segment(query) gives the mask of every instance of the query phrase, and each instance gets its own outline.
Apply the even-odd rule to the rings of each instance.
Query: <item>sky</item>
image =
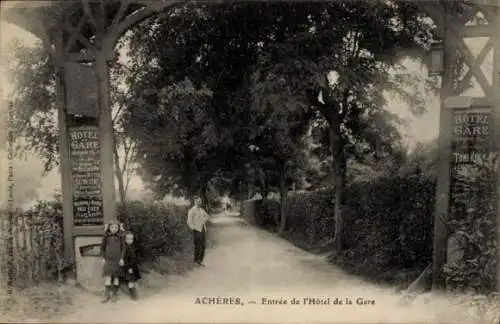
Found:
[[[392,96],[389,99],[388,109],[403,118],[407,119],[407,128],[402,130],[409,145],[413,146],[418,142],[426,142],[436,138],[439,130],[439,99],[435,96],[429,96],[426,105],[427,112],[420,116],[414,116],[410,111],[408,106]],[[1,96],[4,100],[8,99],[9,93],[14,89],[6,76],[5,67],[6,62],[5,57],[8,53],[8,49],[9,45],[12,41],[17,40],[26,44],[33,44],[37,41],[33,35],[13,25],[0,20],[0,62],[2,62],[0,69],[0,75],[2,79],[1,86]],[[60,180],[58,172],[51,172],[43,181],[40,191],[40,196],[44,197],[50,194],[59,186]],[[412,72],[421,76],[426,76],[427,71],[416,62],[407,61],[404,66]],[[0,153],[0,183],[5,184],[6,164],[6,153],[4,151]],[[142,183],[139,178],[135,178],[130,185],[131,189],[142,190]],[[42,170],[42,163],[35,157],[30,157],[33,168],[39,165],[40,173]],[[0,190],[0,206],[2,200],[3,192],[4,191]],[[1,107],[0,111],[6,112],[5,107]]]

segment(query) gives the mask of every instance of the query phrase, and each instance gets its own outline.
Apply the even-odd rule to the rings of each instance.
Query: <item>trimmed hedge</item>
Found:
[[[242,201],[240,209],[240,214],[250,223],[256,225],[260,227],[266,228],[271,230],[276,228],[277,224],[275,217],[279,216],[280,212],[280,206],[279,202],[273,200],[267,199],[259,199],[257,200],[252,200]]]
[[[172,255],[176,252],[182,251],[186,246],[187,241],[191,239],[191,233],[186,224],[186,220],[188,209],[186,206],[164,205],[159,204],[157,205],[146,204],[140,201],[127,202],[126,209],[122,204],[118,210],[118,217],[124,224],[127,229],[131,230],[136,235],[136,240],[138,257],[143,261],[147,261],[154,260],[159,257]]]
[[[433,228],[433,216],[435,188],[435,181],[422,175],[411,175],[413,176],[387,178],[372,182],[359,183],[347,190],[345,203],[346,249],[334,261],[358,275],[372,275],[374,279],[389,282],[394,280],[393,276],[399,270],[423,270],[432,260]]]
[[[346,188],[343,212],[345,225],[345,250],[332,261],[346,269],[348,272],[378,281],[389,282],[396,280],[395,275],[398,271],[417,273],[425,268],[432,260],[433,215],[435,187],[435,180],[420,174],[377,179],[375,181],[356,183]],[[318,191],[291,195],[288,200],[287,209],[287,225],[285,237],[296,244],[313,248],[326,245],[334,240],[334,192],[332,188]],[[267,224],[276,217],[279,217],[279,203],[262,200],[252,202],[248,201],[243,203],[242,215],[256,225]],[[252,210],[251,204],[255,205],[254,215],[250,215]],[[278,208],[268,208],[272,204]],[[270,210],[275,211],[271,216]]]

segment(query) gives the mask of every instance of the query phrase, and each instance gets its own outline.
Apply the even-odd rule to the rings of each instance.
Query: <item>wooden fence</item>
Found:
[[[54,217],[47,217],[36,215],[17,212],[13,215],[12,224],[9,224],[9,219],[6,211],[0,214],[0,262],[1,266],[0,273],[2,283],[6,283],[9,266],[9,262],[13,268],[13,274],[12,283],[14,287],[22,288],[36,284],[40,282],[48,280],[59,279],[61,275],[62,260],[63,252],[63,232],[61,221]],[[8,250],[9,240],[11,240],[13,249],[13,254],[11,257]]]

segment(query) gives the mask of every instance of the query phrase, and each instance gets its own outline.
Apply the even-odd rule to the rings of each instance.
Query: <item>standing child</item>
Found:
[[[122,274],[122,268],[124,264],[125,244],[121,233],[120,232],[120,226],[118,222],[114,221],[105,226],[105,231],[101,246],[101,254],[103,258],[103,275],[105,283],[105,296],[103,302],[108,302],[109,300],[116,301],[118,292],[119,283],[119,279]]]
[[[138,263],[135,244],[134,241],[134,234],[131,232],[125,232],[125,254],[124,261],[125,279],[128,284],[129,292],[132,299],[135,300],[137,299],[137,290],[136,283],[141,277],[138,267]]]

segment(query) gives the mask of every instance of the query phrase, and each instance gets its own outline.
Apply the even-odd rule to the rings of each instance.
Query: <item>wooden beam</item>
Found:
[[[472,54],[466,44],[461,40],[458,45],[459,50],[465,57],[474,75],[488,98],[492,101],[495,95],[493,90],[481,69],[480,68],[480,63],[476,64],[475,60]]]
[[[472,103],[470,108],[483,108],[494,107],[493,104],[489,98],[485,97],[480,97],[482,98],[472,98]]]
[[[72,191],[71,166],[70,160],[69,143],[67,127],[66,103],[66,99],[63,69],[64,58],[63,47],[62,31],[61,29],[56,37],[56,55],[54,59],[56,68],[56,95],[58,114],[59,137],[60,143],[59,148],[61,168],[62,200],[63,205],[64,259],[70,264],[75,263],[73,232],[73,214]]]
[[[131,1],[129,0],[123,0],[120,2],[120,6],[118,11],[115,16],[114,16],[111,24],[110,27],[112,29],[120,23],[126,12],[126,11],[128,8]]]
[[[500,129],[500,19],[498,18],[500,15],[500,5],[496,10],[497,16],[495,32],[492,36],[492,39],[494,44],[493,75],[493,84],[492,86],[494,94],[494,100],[493,107],[495,107],[494,112],[494,129],[496,130]],[[497,270],[496,285],[497,291],[500,291],[500,247],[500,223],[500,197],[499,195],[496,207],[497,217],[496,221],[497,235],[496,239],[497,243],[496,255],[497,259]],[[495,132],[495,148],[498,152],[500,145],[500,132]],[[499,192],[500,188],[500,172],[497,172],[496,191]]]
[[[89,21],[91,22],[96,30],[98,30],[99,27],[95,17],[92,10],[90,6],[89,0],[82,0],[82,3],[85,14],[83,17],[87,16]]]
[[[87,17],[84,16],[80,17],[79,21],[76,27],[71,25],[70,23],[67,19],[63,25],[63,28],[70,33],[70,37],[68,40],[66,44],[64,44],[65,48],[65,52],[70,52],[71,48],[74,44],[77,39],[80,39],[81,35],[80,36],[80,31],[82,27],[86,22],[86,18]]]
[[[94,62],[96,59],[96,51],[92,50],[91,50],[84,52],[70,53],[66,53],[65,56],[65,60],[69,62],[73,62],[84,63]]]
[[[494,27],[489,24],[487,25],[465,26],[460,32],[460,36],[465,37],[489,37],[494,34],[493,29]]]
[[[186,2],[183,0],[163,0],[159,1],[133,1],[136,3],[141,3],[148,4],[142,8],[127,16],[123,21],[116,25],[114,25],[110,32],[107,36],[105,42],[105,48],[113,48],[120,37],[125,33],[133,26],[150,17],[159,11],[163,10],[181,3]]]
[[[148,18],[158,11],[149,6],[142,8],[127,16],[123,21],[118,24],[113,26],[111,30],[106,37],[104,41],[104,46],[102,47],[109,49],[114,47],[119,38],[131,28],[131,27]]]
[[[482,75],[482,70],[480,69],[481,65],[484,61],[490,51],[493,47],[493,43],[489,39],[484,48],[481,51],[476,59],[472,58],[472,63],[467,60],[466,64],[468,65],[469,69],[467,73],[461,81],[454,93],[455,95],[459,95],[463,93],[466,89],[466,87],[472,78],[479,69]],[[461,39],[462,47],[467,45]],[[488,91],[481,85],[486,95]],[[470,56],[465,59],[471,59]],[[489,83],[487,87],[490,87]],[[487,84],[489,82],[486,80]]]
[[[116,213],[115,181],[113,168],[114,166],[114,134],[112,118],[109,83],[109,70],[107,58],[108,52],[102,51],[97,53],[96,62],[96,66],[99,85],[99,104],[100,108],[99,125],[99,135],[100,139],[101,159],[100,169],[101,175],[101,184],[103,199],[103,204],[104,222],[108,223],[113,220],[117,220]]]
[[[453,94],[453,74],[458,40],[451,29],[446,29],[444,48],[444,73],[442,78],[442,82],[440,95],[441,103],[440,109],[438,169],[434,215],[434,229],[432,275],[432,290],[442,290],[445,284],[443,273],[443,267],[446,261],[447,225],[449,209],[450,168],[451,144],[451,111],[445,107],[444,100]],[[445,17],[449,19],[452,17]]]
[[[99,28],[100,32],[98,33],[104,33],[107,27],[107,11],[106,7],[107,1],[103,0],[101,0],[100,3],[100,10],[99,17],[100,19],[98,20],[100,24]]]
[[[104,231],[103,226],[94,225],[96,226],[80,226],[74,227],[73,234],[74,237],[81,236],[102,236]]]

